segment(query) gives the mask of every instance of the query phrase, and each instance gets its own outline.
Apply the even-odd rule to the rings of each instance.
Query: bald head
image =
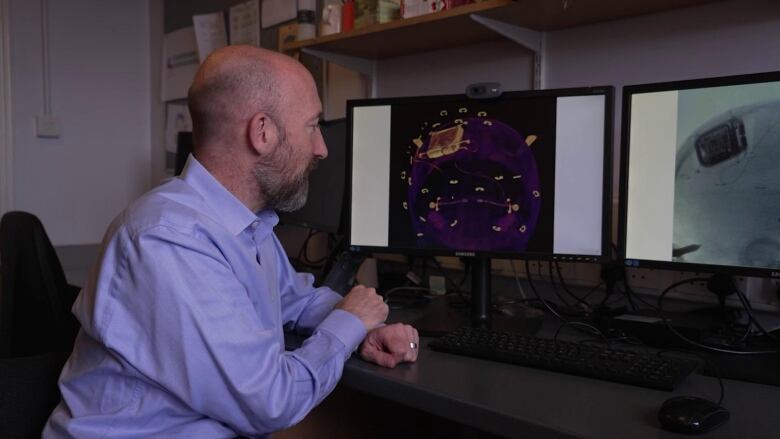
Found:
[[[203,166],[226,188],[254,212],[266,206],[283,210],[298,208],[305,202],[309,173],[318,160],[327,157],[327,151],[318,127],[322,107],[313,78],[301,64],[286,55],[248,46],[231,46],[214,52],[201,65],[189,90],[189,105],[193,123],[194,155]]]
[[[241,128],[254,114],[263,111],[280,123],[283,118],[280,109],[284,104],[288,89],[309,74],[304,68],[290,57],[274,52],[249,46],[230,46],[214,52],[203,62],[194,79],[188,94],[189,107],[193,122],[193,131],[196,149],[214,143],[215,139],[222,143],[234,143],[241,134]]]

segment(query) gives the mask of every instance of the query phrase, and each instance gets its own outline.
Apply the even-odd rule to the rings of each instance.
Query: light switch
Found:
[[[50,114],[45,114],[36,116],[36,132],[38,137],[43,138],[59,138],[62,133],[62,129],[60,121],[58,117]]]

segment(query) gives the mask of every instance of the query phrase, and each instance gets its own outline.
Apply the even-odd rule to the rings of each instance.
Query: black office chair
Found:
[[[0,359],[0,430],[4,439],[17,439],[40,438],[44,426],[53,409],[60,400],[60,394],[57,387],[57,381],[68,354],[61,352],[53,352],[29,357]]]
[[[0,221],[0,358],[24,357],[53,352],[70,352],[79,326],[70,310],[79,288],[68,285],[61,265],[41,222],[34,215],[24,212],[8,212]]]
[[[23,438],[40,437],[45,422],[60,398],[57,380],[72,347],[79,325],[70,310],[79,289],[68,284],[56,253],[40,221],[34,215],[24,212],[9,212],[0,219],[0,430],[3,438]]]

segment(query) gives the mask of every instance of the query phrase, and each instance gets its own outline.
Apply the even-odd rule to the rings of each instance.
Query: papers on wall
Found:
[[[260,21],[259,0],[252,0],[237,5],[230,8],[229,13],[229,23],[230,45],[240,45],[244,44],[259,47],[260,45]]]
[[[295,19],[297,16],[297,2],[290,0],[263,0],[262,21],[262,27],[265,28],[281,23]]]
[[[167,174],[173,175],[177,164],[178,133],[182,132],[192,132],[192,121],[186,104],[182,103],[168,103],[166,110],[165,133],[165,170]]]
[[[166,34],[164,38],[163,49],[162,96],[164,101],[186,98],[188,89],[199,66],[195,34],[193,26]]]
[[[177,136],[179,132],[192,131],[192,120],[186,104],[182,103],[167,103],[165,134],[165,148],[167,152],[175,155],[177,148]]]
[[[199,57],[201,62],[212,52],[227,45],[227,38],[224,20],[224,15],[222,11],[214,13],[197,15],[193,15],[193,21],[196,38]]]

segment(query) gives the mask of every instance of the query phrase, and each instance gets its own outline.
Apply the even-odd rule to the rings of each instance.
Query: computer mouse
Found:
[[[665,400],[658,412],[659,422],[664,429],[685,434],[695,434],[707,432],[721,425],[729,419],[730,415],[729,411],[717,404],[706,399],[690,396],[678,396]]]

